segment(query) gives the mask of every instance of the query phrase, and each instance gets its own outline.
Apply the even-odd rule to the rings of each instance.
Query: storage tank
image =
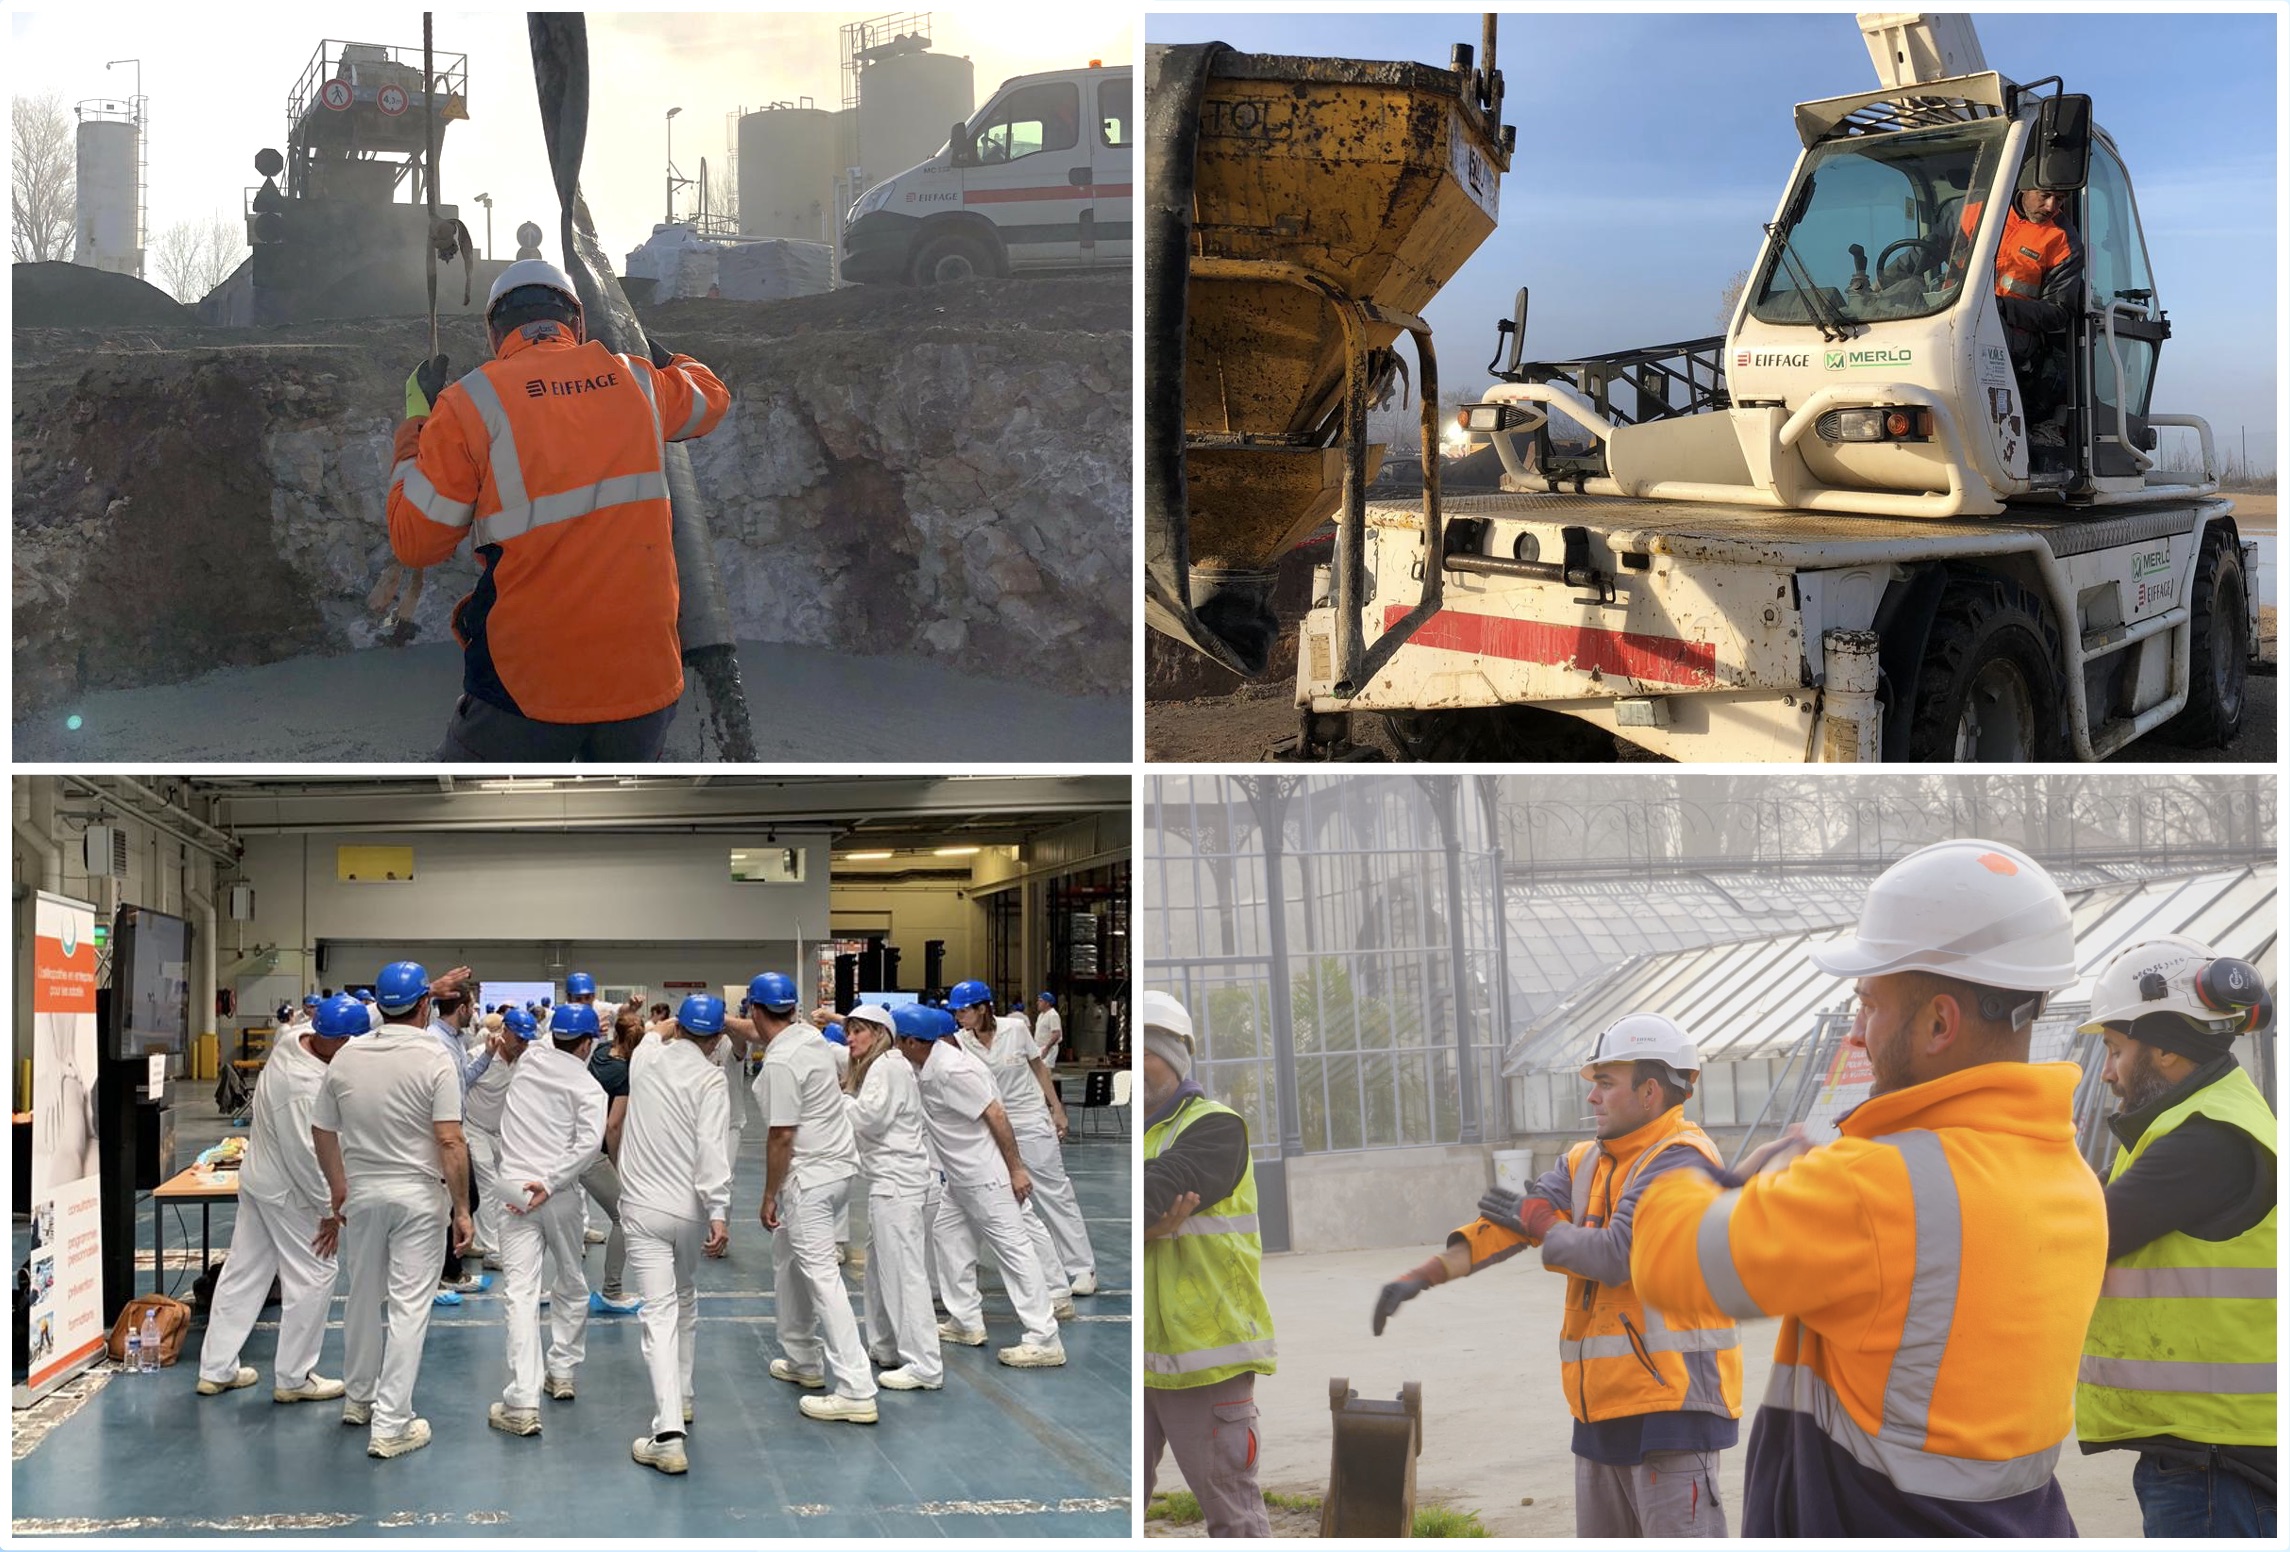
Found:
[[[73,263],[141,277],[143,257],[140,247],[137,160],[138,127],[130,118],[100,115],[104,110],[83,108],[77,130],[76,157],[77,195]]]
[[[739,222],[742,235],[832,242],[838,224],[834,188],[837,163],[836,114],[813,107],[778,105],[742,116],[738,125],[738,176]]]
[[[888,55],[868,65],[859,78],[858,153],[867,184],[878,183],[929,158],[946,143],[950,124],[968,119],[975,105],[973,70],[970,59],[924,51]]]

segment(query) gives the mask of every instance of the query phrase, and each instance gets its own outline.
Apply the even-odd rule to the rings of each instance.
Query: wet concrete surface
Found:
[[[459,648],[443,643],[299,659],[215,672],[182,684],[94,692],[13,726],[14,757],[28,761],[425,761],[432,758],[461,687]],[[751,642],[740,645],[741,669],[761,761],[796,762],[1003,760],[1126,762],[1131,758],[1132,706],[1122,697],[1061,696],[1032,685],[974,677],[916,659],[861,657],[813,647]],[[696,696],[689,688],[669,745],[668,759],[700,760]]]

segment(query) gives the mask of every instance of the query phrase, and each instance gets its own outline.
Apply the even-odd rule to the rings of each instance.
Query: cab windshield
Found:
[[[1962,286],[1970,242],[1995,173],[2008,121],[1998,118],[1940,128],[1842,139],[1816,149],[1808,159],[1769,251],[1751,314],[1764,323],[1816,325],[1828,321],[1869,322],[1930,316],[1952,306]]]

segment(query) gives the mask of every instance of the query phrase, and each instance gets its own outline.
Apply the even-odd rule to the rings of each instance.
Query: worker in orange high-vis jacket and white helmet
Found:
[[[1746,1450],[1745,1537],[2075,1536],[2053,1465],[2072,1431],[2082,1341],[2105,1274],[2108,1230],[2103,1190],[2078,1151],[2072,1108],[2080,1067],[2029,1061],[2032,1026],[2050,996],[2077,981],[2076,940],[2067,901],[2038,863],[2005,845],[1963,838],[1926,847],[1898,862],[1873,885],[1855,937],[1811,950],[1819,968],[1856,979],[1858,1007],[1848,1044],[1865,1052],[1873,1074],[1868,1099],[1839,1120],[1837,1141],[1810,1151],[1801,1135],[1751,1154],[1736,1177],[1682,1169],[1651,1182],[1639,1201],[1630,1274],[1641,1299],[1674,1320],[1782,1316],[1771,1377]]]
[[[485,315],[495,358],[448,387],[444,355],[424,362],[407,381],[407,420],[398,427],[387,509],[393,552],[408,567],[437,565],[468,539],[482,567],[478,585],[454,610],[454,628],[465,654],[464,688],[438,756],[446,760],[646,760],[658,757],[682,689],[678,591],[663,443],[707,435],[729,409],[729,391],[706,366],[653,344],[651,359],[619,355],[583,336],[583,312],[571,279],[544,259],[510,264],[491,288]],[[565,630],[564,601],[614,599],[602,614],[583,606],[581,629]]]

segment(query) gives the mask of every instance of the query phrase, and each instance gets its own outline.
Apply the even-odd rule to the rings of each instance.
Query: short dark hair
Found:
[[[2027,1038],[2035,1018],[2040,1015],[2048,998],[2045,993],[1997,988],[1930,971],[1918,970],[1903,973],[1914,980],[1914,990],[1924,1001],[1943,994],[1952,996],[1975,1029],[1975,1038],[1986,1044],[2014,1044]],[[2035,1008],[2026,1023],[2014,1024],[2015,1011],[2032,1003]]]
[[[663,1001],[652,1004],[650,1010],[652,1017],[656,1019],[669,1017],[673,1011],[668,1003]]]
[[[1692,1093],[1691,1082],[1667,1063],[1656,1059],[1640,1059],[1633,1062],[1632,1089],[1652,1080],[1657,1084],[1663,1100],[1663,1112],[1682,1105]]]

